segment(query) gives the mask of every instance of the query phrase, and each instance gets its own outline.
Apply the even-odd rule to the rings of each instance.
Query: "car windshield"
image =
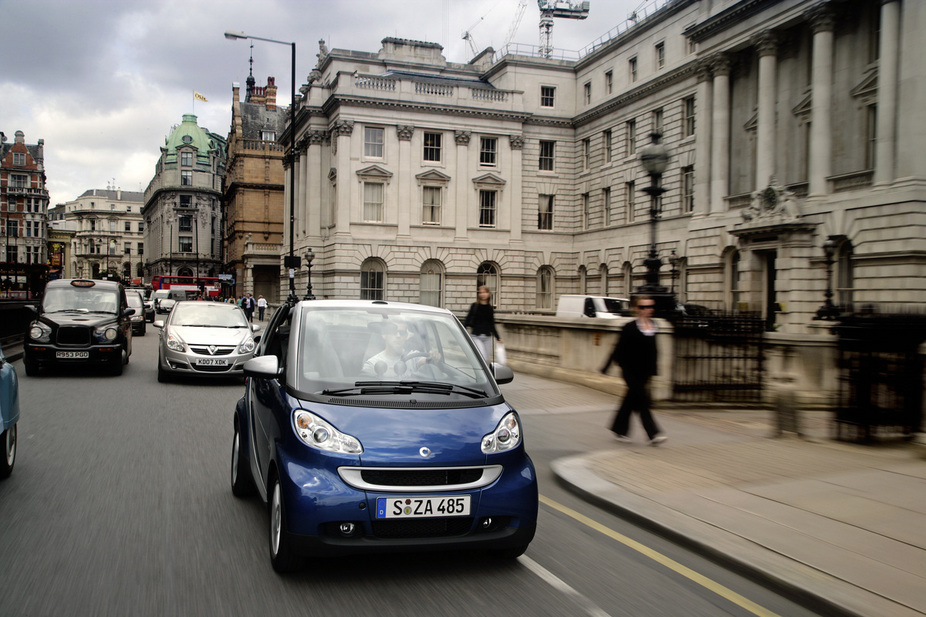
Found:
[[[471,398],[498,396],[498,391],[466,332],[451,314],[397,309],[393,307],[333,308],[305,308],[300,326],[300,337],[295,343],[299,352],[296,365],[297,390],[333,396],[349,396],[365,394],[411,394],[460,395]]]
[[[604,310],[609,313],[618,314],[622,313],[623,307],[622,303],[620,300],[612,298],[601,298],[604,306]]]
[[[116,314],[119,304],[119,299],[117,291],[113,289],[102,289],[98,287],[81,287],[67,286],[46,289],[42,304],[44,312],[48,313],[68,311],[106,313]]]
[[[243,313],[238,307],[219,303],[192,301],[177,304],[171,313],[170,324],[174,326],[190,326],[228,328],[247,328],[248,324]]]
[[[139,308],[143,307],[143,303],[140,296],[136,293],[131,292],[126,295],[128,305],[133,308]]]

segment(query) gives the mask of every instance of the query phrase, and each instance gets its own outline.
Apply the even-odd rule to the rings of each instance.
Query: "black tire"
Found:
[[[269,519],[268,534],[271,563],[274,570],[281,574],[289,573],[298,570],[302,565],[302,560],[295,552],[287,533],[284,507],[282,493],[282,488],[278,476],[274,473],[272,477],[268,493]]]
[[[24,357],[23,362],[26,375],[30,377],[34,377],[40,375],[40,370],[36,362]]]
[[[110,369],[110,374],[114,376],[119,376],[123,374],[124,366],[125,363],[123,358],[120,353],[120,359],[112,365]]]
[[[239,427],[239,420],[236,415],[234,423],[234,433],[231,463],[231,486],[233,495],[240,498],[245,498],[254,494],[256,488],[251,475],[249,461],[247,444],[241,443],[241,435]]]
[[[493,550],[489,553],[494,557],[501,560],[512,560],[517,558],[524,554],[528,547],[528,543],[521,546],[516,546],[504,549]]]
[[[0,433],[0,480],[9,477],[12,471],[15,461],[17,446],[17,425],[15,424],[2,433]]]
[[[159,354],[158,362],[157,377],[159,383],[167,383],[171,381],[171,378],[168,372],[163,369],[160,356]]]

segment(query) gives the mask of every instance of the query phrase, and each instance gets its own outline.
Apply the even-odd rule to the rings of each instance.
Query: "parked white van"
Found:
[[[573,318],[584,317],[613,319],[629,314],[630,301],[628,299],[596,296],[578,295],[561,295],[557,307],[556,316]]]

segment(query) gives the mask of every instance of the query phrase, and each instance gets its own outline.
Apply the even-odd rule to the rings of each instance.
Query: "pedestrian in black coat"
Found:
[[[650,378],[658,373],[656,336],[657,327],[653,317],[656,302],[649,296],[642,295],[633,298],[632,305],[637,319],[624,325],[616,345],[606,364],[602,369],[602,373],[606,373],[612,363],[618,363],[627,386],[627,391],[614,419],[611,429],[619,441],[629,442],[629,423],[633,410],[638,413],[651,445],[656,445],[666,440],[666,436],[662,433],[651,413],[649,386]]]

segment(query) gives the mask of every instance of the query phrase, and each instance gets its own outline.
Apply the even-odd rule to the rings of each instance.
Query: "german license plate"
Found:
[[[56,354],[56,358],[61,359],[89,359],[89,351],[57,351]]]
[[[444,497],[377,497],[376,519],[390,518],[420,518],[458,516],[466,516],[470,514],[470,495],[459,495]]]
[[[198,358],[195,363],[199,366],[228,366],[228,359],[206,358]]]

